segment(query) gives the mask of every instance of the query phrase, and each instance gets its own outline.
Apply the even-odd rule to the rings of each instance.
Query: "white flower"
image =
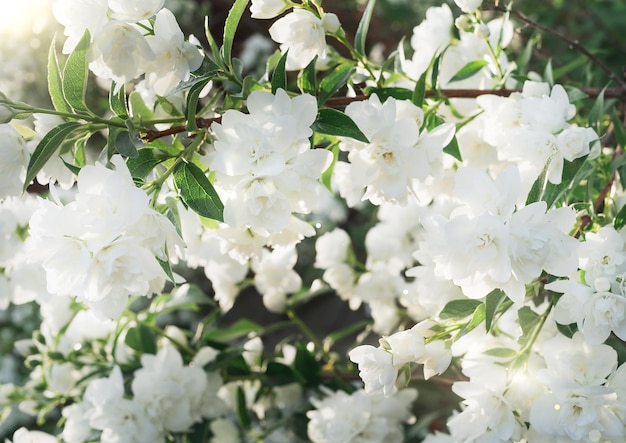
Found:
[[[21,194],[24,183],[27,166],[30,158],[26,143],[20,134],[10,124],[0,124],[0,145],[3,147],[0,150],[0,200],[8,196],[17,196]]]
[[[213,436],[210,443],[240,443],[241,439],[240,438],[239,431],[236,425],[231,421],[227,419],[223,418],[219,418],[214,420],[210,422],[210,429]]]
[[[288,52],[286,67],[289,70],[297,70],[306,67],[311,60],[316,56],[320,58],[326,57],[327,51],[327,47],[325,39],[325,29],[323,21],[308,10],[297,8],[278,20],[270,27],[269,32],[272,39],[281,45],[281,52]],[[335,20],[327,20],[327,24],[336,25]]]
[[[318,238],[315,243],[316,257],[314,266],[323,269],[327,269],[335,265],[343,263],[347,261],[349,249],[351,245],[351,241],[347,232],[340,228],[336,228],[331,231],[325,233]]]
[[[148,19],[157,13],[163,6],[165,0],[108,0],[108,6],[114,19],[129,22],[136,22]]]
[[[401,424],[411,418],[410,409],[412,403],[418,395],[414,389],[406,389],[387,397],[380,394],[367,394],[362,390],[358,390],[351,394],[341,391],[333,392],[323,389],[326,396],[322,399],[311,398],[311,402],[316,408],[307,412],[309,420],[307,428],[309,438],[315,443],[336,443],[351,442],[374,443],[381,442],[400,443],[403,439]]]
[[[343,139],[340,148],[349,152],[350,170],[352,182],[366,189],[363,199],[368,199],[375,204],[386,202],[406,203],[407,199],[418,180],[423,181],[433,174],[440,167],[442,151],[454,134],[454,126],[443,125],[428,133],[420,134],[420,129],[424,116],[422,110],[408,101],[400,101],[390,98],[381,104],[379,97],[374,95],[366,101],[350,103],[346,108],[346,114],[350,116],[368,139],[369,143],[360,142],[352,139]]]
[[[176,349],[171,346],[164,346],[156,355],[144,354],[141,358],[142,367],[135,372],[133,381],[131,386],[135,401],[143,406],[155,422],[160,423],[164,430],[172,432],[185,432],[195,423],[203,419],[200,408],[207,385],[207,380],[203,368],[196,366],[184,366],[182,358]]]
[[[159,431],[155,422],[151,420],[143,406],[132,400],[124,398],[124,389],[122,375],[119,367],[115,365],[110,377],[92,380],[87,386],[84,397],[84,401],[89,402],[93,407],[91,416],[89,418],[89,425],[93,428],[102,431],[100,442],[106,443],[151,443],[165,437]]]
[[[297,260],[296,248],[276,248],[271,252],[264,250],[263,256],[259,259],[252,259],[252,269],[255,273],[254,284],[263,297],[263,303],[270,312],[283,313],[287,303],[287,294],[297,292],[302,286],[302,281],[300,277],[293,269]]]
[[[270,19],[275,17],[279,15],[287,9],[288,9],[289,5],[286,0],[252,0],[250,7],[251,17],[257,19]]]
[[[17,429],[13,435],[12,443],[58,443],[58,439],[51,435],[41,431],[30,431],[23,427],[18,429]],[[7,439],[7,443],[10,443]]]
[[[397,366],[407,363],[414,362],[422,358],[425,353],[425,349],[424,338],[417,328],[413,327],[414,328],[398,332],[389,336],[383,337],[381,341],[383,348],[392,354],[392,363]]]
[[[184,41],[184,36],[172,12],[167,9],[161,9],[156,15],[154,23],[154,35],[147,36],[146,40],[155,55],[154,59],[146,66],[146,86],[152,88],[159,95],[163,96],[169,94],[180,82],[189,79],[190,72],[199,68],[203,58],[199,50],[191,43]]]
[[[383,349],[374,347],[370,345],[362,345],[352,349],[349,353],[350,360],[357,364],[359,369],[359,374],[365,385],[365,391],[368,393],[382,393],[387,396],[393,392],[394,386],[397,378],[398,370],[393,361],[393,357],[391,353]]]
[[[88,30],[93,38],[105,25],[109,21],[107,16],[108,10],[107,0],[56,0],[53,4],[53,12],[55,17],[58,22],[65,26],[64,34],[68,37],[63,48],[63,53],[68,54],[73,50],[80,40],[86,30]]]
[[[157,261],[157,257],[165,258],[163,252],[167,248],[173,250],[179,245],[180,241],[167,220],[154,221],[165,217],[149,207],[149,201],[145,191],[135,187],[125,162],[120,156],[114,156],[111,161],[116,167],[115,171],[105,168],[100,164],[84,167],[79,174],[77,199],[64,206],[47,201],[41,201],[41,208],[34,213],[30,223],[29,260],[42,262],[46,273],[48,289],[53,294],[74,296],[88,304],[101,314],[108,317],[117,317],[124,308],[130,295],[150,295],[162,289],[166,276]]]
[[[90,435],[95,431],[89,426],[89,420],[92,413],[92,406],[87,402],[83,401],[69,405],[63,408],[62,415],[66,420],[64,424],[61,436],[66,443],[81,443],[88,440]]]
[[[480,7],[482,3],[482,0],[455,0],[455,4],[464,12],[466,13],[470,13],[474,11]]]
[[[140,76],[145,72],[146,64],[154,59],[155,55],[146,39],[134,25],[111,19],[93,38],[93,42],[88,55],[90,69],[95,75],[104,79],[110,79],[121,85]]]

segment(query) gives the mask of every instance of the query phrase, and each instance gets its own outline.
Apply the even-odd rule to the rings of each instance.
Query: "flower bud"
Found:
[[[16,114],[15,113],[11,108],[5,105],[1,104],[0,105],[0,124],[7,123],[11,121]]]
[[[325,13],[322,18],[322,25],[325,30],[330,33],[334,33],[338,31],[341,26],[340,22],[337,16],[333,13]]]
[[[484,40],[488,39],[490,35],[490,30],[489,28],[486,24],[482,23],[477,26],[476,26],[474,30],[474,34],[479,38]]]
[[[473,28],[473,24],[470,18],[466,15],[461,15],[455,19],[455,27],[461,31],[466,32],[472,32]]]

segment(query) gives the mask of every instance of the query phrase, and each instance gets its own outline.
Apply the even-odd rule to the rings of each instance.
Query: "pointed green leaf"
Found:
[[[89,49],[91,40],[90,33],[86,30],[82,38],[67,59],[63,72],[62,84],[64,97],[72,108],[78,111],[89,112],[85,100],[88,75],[88,70],[87,53]]]
[[[224,35],[222,51],[224,61],[232,68],[232,48],[235,34],[242,16],[250,0],[235,0],[230,9],[224,28]]]
[[[204,334],[203,339],[221,342],[228,342],[246,336],[252,332],[259,332],[263,329],[261,326],[247,319],[242,319],[230,326],[211,330],[209,330]]]
[[[519,324],[523,332],[523,336],[526,337],[528,336],[539,322],[540,318],[539,314],[535,313],[531,308],[527,306],[523,306],[518,312],[518,318]]]
[[[320,181],[331,193],[333,192],[331,182],[332,178],[332,174],[338,158],[339,152],[339,146],[340,145],[336,144],[332,147],[331,151],[333,155],[333,159],[331,163],[327,169],[323,172],[321,176]]]
[[[114,93],[118,85],[114,82],[112,83],[109,95],[109,105],[112,112],[119,117],[124,120],[128,119],[128,111],[127,107],[125,89],[124,85],[120,85],[118,93]]]
[[[543,78],[545,82],[547,82],[550,86],[554,85],[554,79],[551,59],[549,59],[544,70]]]
[[[465,335],[480,325],[485,319],[486,313],[485,305],[486,304],[482,303],[477,306],[472,315],[472,317],[468,323],[464,327],[462,331]]]
[[[498,348],[493,348],[486,351],[485,350],[485,354],[491,356],[499,358],[510,359],[514,358],[516,356],[517,352],[514,350],[509,348],[503,347],[496,347]]]
[[[82,125],[76,122],[67,122],[55,127],[45,135],[36,147],[30,159],[27,169],[24,188],[25,189],[52,156],[58,149],[69,134]]]
[[[131,348],[142,353],[151,354],[156,354],[157,351],[156,338],[152,330],[147,326],[143,324],[138,324],[138,325],[129,329],[125,338],[125,344]]]
[[[447,146],[443,148],[443,152],[453,157],[457,160],[461,162],[463,161],[458,143],[458,141],[455,135]]]
[[[138,156],[134,158],[129,158],[127,161],[127,166],[133,178],[144,180],[149,173],[159,164],[164,160],[156,157],[153,149],[138,149]]]
[[[206,15],[204,24],[205,30],[205,34],[215,62],[221,69],[225,71],[226,67],[222,59],[220,52],[219,47],[215,39],[210,31],[208,15],[207,17]]]
[[[426,72],[424,72],[416,83],[411,99],[414,104],[418,107],[422,107],[424,102],[426,89]]]
[[[56,41],[54,37],[49,50],[48,59],[48,66],[47,64],[48,74],[47,80],[48,82],[48,90],[54,109],[60,112],[70,113],[71,109],[67,103],[63,94],[62,77],[58,62],[56,51]]]
[[[141,96],[138,91],[134,91],[129,95],[129,99],[130,109],[133,117],[140,120],[150,120],[154,118],[153,110],[149,109]]]
[[[375,5],[376,0],[369,0],[362,17],[359,23],[355,37],[355,42],[354,46],[358,53],[362,55],[366,55],[365,51],[365,47],[366,39],[369,28]]]
[[[320,83],[318,101],[318,105],[320,106],[341,89],[347,82],[354,72],[355,70],[354,64],[350,63],[346,63],[339,65],[331,72],[326,74]]]
[[[241,426],[245,429],[251,429],[252,425],[249,412],[247,406],[245,394],[243,390],[242,386],[238,386],[236,393],[236,403],[237,415],[239,419]]]
[[[495,289],[487,295],[485,301],[486,308],[485,321],[486,330],[488,333],[491,329],[492,324],[495,314],[503,301],[507,298],[505,294],[501,289]]]
[[[298,86],[302,93],[314,95],[316,94],[317,85],[316,72],[315,68],[317,60],[317,54],[312,61],[300,72],[298,76],[297,81]]]
[[[200,94],[204,88],[211,79],[207,78],[192,85],[187,96],[186,107],[187,131],[192,132],[199,131],[196,123],[196,115]]]
[[[349,116],[342,112],[334,109],[327,108],[323,108],[319,110],[317,118],[315,122],[312,126],[313,131],[324,134],[338,136],[348,137],[367,143],[369,142],[367,138]]]
[[[315,386],[319,384],[321,380],[321,370],[320,365],[313,354],[308,350],[305,344],[301,342],[297,344],[297,349],[294,364],[295,370],[306,379],[305,386]]]
[[[115,150],[120,154],[126,157],[132,158],[136,158],[138,155],[137,147],[134,144],[128,131],[123,130],[118,133],[115,139]]]
[[[475,60],[468,63],[464,66],[450,79],[449,83],[466,79],[471,77],[477,73],[485,67],[489,63],[483,59],[478,59],[480,60]]]
[[[184,163],[174,172],[174,178],[176,185],[180,191],[183,202],[189,207],[201,216],[220,221],[223,221],[223,211],[224,207],[217,193],[205,174],[199,167],[192,163]]]
[[[279,89],[287,90],[286,62],[289,51],[286,51],[281,57],[276,66],[272,75],[271,84],[271,88],[273,95]]]
[[[462,319],[467,317],[473,314],[477,307],[483,303],[479,300],[469,299],[459,299],[457,300],[453,300],[447,303],[442,310],[439,315],[439,319]]]

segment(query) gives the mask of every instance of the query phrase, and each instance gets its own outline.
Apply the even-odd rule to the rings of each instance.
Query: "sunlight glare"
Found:
[[[50,11],[50,0],[0,0],[0,35],[7,37],[19,37],[33,32],[33,28],[38,18]]]

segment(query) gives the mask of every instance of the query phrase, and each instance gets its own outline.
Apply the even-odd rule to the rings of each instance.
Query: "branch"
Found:
[[[508,10],[502,7],[496,6],[493,8],[482,8],[485,10],[492,10],[504,13],[509,12],[521,21],[530,26],[553,36],[561,40],[577,51],[582,54],[599,67],[618,85],[622,91],[626,91],[626,81],[619,76],[605,63],[580,44],[578,40],[573,40],[567,36],[553,29],[536,22],[523,13],[518,11],[512,10]]]
[[[518,93],[522,90],[515,89],[480,90],[473,89],[445,89],[438,91],[428,90],[425,94],[426,99],[438,96],[443,96],[447,98],[475,98],[482,95],[494,95],[507,97],[514,93]],[[159,138],[180,133],[186,132],[186,125],[176,126],[160,131],[150,129],[141,137],[144,142],[148,143]],[[365,95],[359,95],[354,97],[335,97],[331,98],[326,101],[326,106],[332,108],[342,108],[353,102],[368,100],[369,96]],[[617,98],[621,101],[626,101],[626,88],[607,88],[604,92],[604,98]],[[216,117],[212,118],[196,118],[196,124],[198,128],[208,128],[214,123],[221,121],[221,117]],[[602,88],[582,88],[581,91],[585,93],[589,98],[597,98],[602,91]]]

